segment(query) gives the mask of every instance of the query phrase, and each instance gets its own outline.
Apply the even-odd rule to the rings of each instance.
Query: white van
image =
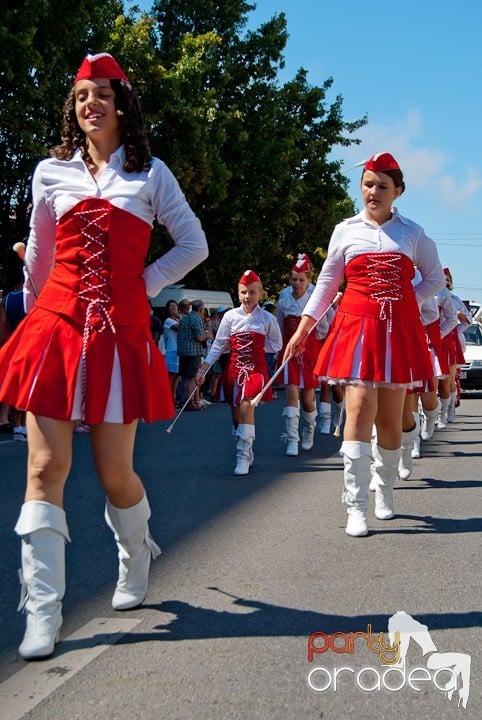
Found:
[[[233,301],[231,295],[225,291],[204,290],[187,288],[180,284],[167,286],[159,294],[150,299],[152,304],[153,308],[164,308],[169,301],[174,299],[178,304],[181,300],[186,299],[190,302],[199,299],[203,301],[206,308],[211,311],[220,307],[233,308]]]

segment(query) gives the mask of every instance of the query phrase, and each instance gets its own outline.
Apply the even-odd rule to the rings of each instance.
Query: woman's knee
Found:
[[[65,482],[69,473],[71,465],[70,457],[67,457],[63,454],[55,451],[55,449],[43,449],[38,451],[30,450],[28,462],[28,473],[31,480],[40,483],[52,483]]]
[[[286,396],[286,405],[297,406],[299,402],[300,391],[297,385],[289,384],[286,387],[285,398]]]
[[[99,476],[101,484],[106,494],[114,505],[118,507],[128,507],[134,505],[140,500],[144,493],[144,489],[143,484],[139,476],[133,471],[129,473],[120,473],[116,474],[108,473]]]
[[[63,495],[64,489],[70,469],[70,462],[58,455],[43,452],[35,453],[30,452],[27,468],[27,482],[25,496],[25,501],[33,500],[44,501],[63,507]]]

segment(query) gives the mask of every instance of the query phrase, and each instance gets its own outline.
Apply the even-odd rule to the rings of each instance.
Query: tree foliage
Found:
[[[115,20],[123,8],[120,0],[77,0],[74,4],[69,0],[3,0],[0,9],[0,41],[2,49],[0,61],[0,184],[2,191],[0,198],[0,277],[8,282],[9,267],[17,261],[10,249],[13,243],[25,237],[27,227],[26,214],[30,198],[30,185],[33,168],[39,160],[47,155],[48,148],[58,142],[62,105],[72,81],[73,72],[87,52],[104,45],[108,39]]]
[[[176,176],[204,227],[210,247],[210,257],[184,281],[196,287],[223,288],[235,293],[238,276],[249,266],[260,273],[269,292],[275,294],[284,283],[296,252],[306,251],[321,264],[333,225],[354,210],[339,163],[332,159],[337,147],[357,142],[353,135],[366,119],[349,123],[343,120],[343,99],[338,95],[329,103],[333,82],[329,77],[321,87],[310,85],[306,71],[301,68],[293,79],[281,85],[277,77],[284,64],[283,52],[288,37],[286,18],[282,12],[253,31],[247,25],[253,5],[239,0],[156,0],[149,13],[140,13],[136,7],[125,13],[119,1],[84,0],[72,7],[66,1],[30,0],[30,20],[16,18],[23,31],[23,39],[16,39],[12,12],[0,11],[0,33],[7,28],[11,38],[10,64],[11,119],[24,103],[28,108],[20,129],[0,116],[0,173],[11,171],[17,158],[22,161],[11,180],[9,212],[22,219],[28,197],[28,186],[33,165],[57,139],[60,108],[73,71],[87,51],[110,50],[120,61],[139,92],[154,154],[165,160]],[[171,243],[161,230],[156,228],[150,257],[155,257]],[[69,13],[70,23],[63,37],[54,18],[61,12]],[[13,61],[21,44],[24,60],[19,71]],[[40,30],[41,7],[46,17]],[[5,76],[0,68],[0,90]],[[4,231],[3,205],[0,220]]]

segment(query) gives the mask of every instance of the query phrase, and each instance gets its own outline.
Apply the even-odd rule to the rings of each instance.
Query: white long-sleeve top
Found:
[[[282,334],[284,329],[284,318],[290,315],[301,317],[315,287],[311,283],[302,297],[296,299],[291,288],[286,288],[282,290],[279,296],[276,312],[276,315]],[[326,315],[319,323],[316,328],[315,334],[318,339],[322,339],[326,337],[329,327],[329,321]]]
[[[426,326],[440,319],[440,331],[441,337],[445,337],[457,324],[457,317],[450,293],[445,286],[435,295],[422,301],[420,308],[420,312],[423,326]],[[415,269],[415,274],[412,282],[415,287],[423,279],[418,269]]]
[[[442,338],[449,334],[457,325],[458,322],[456,312],[451,294],[446,288],[442,288],[437,294],[435,298],[439,312],[440,322],[440,333]]]
[[[457,329],[462,349],[465,353],[466,346],[466,342],[464,332],[464,330],[472,324],[473,320],[471,313],[461,299],[451,291],[449,291],[452,298],[452,300],[456,313],[460,312],[465,316],[465,321],[460,320],[457,316]]]
[[[458,323],[462,326],[462,330],[471,325],[473,321],[472,315],[462,300],[456,295],[451,291],[449,291],[456,313],[461,312],[465,317],[465,322],[458,319]]]
[[[425,298],[429,298],[445,285],[445,277],[434,241],[426,235],[422,227],[401,215],[394,207],[391,219],[380,226],[374,224],[366,216],[364,211],[351,218],[344,220],[335,227],[329,244],[327,257],[320,272],[316,286],[303,313],[317,319],[333,299],[338,290],[347,264],[354,258],[362,254],[391,252],[405,254],[417,266],[423,279],[414,289],[419,305]]]
[[[214,340],[205,359],[206,363],[210,364],[216,361],[229,345],[229,340],[232,335],[242,332],[252,332],[265,335],[265,353],[277,353],[282,348],[282,335],[275,316],[257,305],[251,313],[247,313],[242,306],[237,307],[226,312],[223,316]]]
[[[190,207],[176,179],[164,162],[153,157],[150,169],[139,173],[128,173],[123,170],[125,159],[125,150],[122,145],[112,155],[101,176],[96,181],[89,171],[78,149],[70,160],[51,158],[41,161],[35,169],[32,183],[33,205],[25,261],[33,277],[36,288],[40,292],[53,267],[55,252],[56,227],[61,217],[79,202],[90,197],[106,199],[113,205],[130,213],[151,226],[155,219],[167,229],[175,246],[146,268],[143,275],[146,285],[146,294],[152,297],[159,293],[165,286],[179,280],[208,256],[207,242],[199,220]],[[28,277],[24,289],[26,310],[30,309],[35,301]]]

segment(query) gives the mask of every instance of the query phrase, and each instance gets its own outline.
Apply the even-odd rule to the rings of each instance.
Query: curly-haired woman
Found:
[[[182,277],[207,257],[207,245],[201,225],[189,206],[174,176],[160,159],[151,157],[137,97],[123,70],[111,55],[103,53],[84,59],[65,104],[61,144],[36,168],[33,179],[33,207],[25,261],[30,274],[25,286],[26,317],[0,352],[0,399],[27,411],[28,447],[27,490],[15,531],[22,538],[23,605],[27,615],[27,628],[19,653],[28,660],[52,654],[62,622],[61,603],[65,588],[64,554],[69,535],[63,504],[63,492],[72,461],[72,435],[74,422],[80,419],[90,426],[95,467],[107,496],[104,518],[113,532],[119,553],[119,577],[112,601],[115,610],[137,607],[145,598],[150,559],[160,553],[148,530],[150,511],[143,484],[133,468],[133,450],[138,419],[152,421],[169,418],[175,413],[165,363],[151,336],[148,298]],[[154,218],[166,227],[174,242],[174,247],[151,265],[144,267]]]

